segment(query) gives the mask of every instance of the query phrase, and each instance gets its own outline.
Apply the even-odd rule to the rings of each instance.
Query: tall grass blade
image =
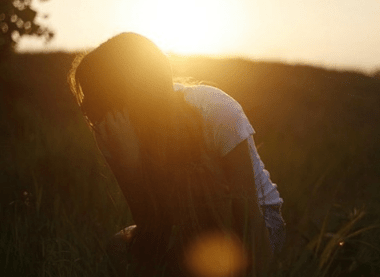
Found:
[[[338,246],[340,241],[344,240],[345,237],[348,233],[354,226],[365,214],[366,213],[362,210],[358,211],[360,212],[355,212],[355,213],[354,217],[339,230],[329,241],[321,254],[319,266],[320,270],[323,268],[332,256],[336,250]]]

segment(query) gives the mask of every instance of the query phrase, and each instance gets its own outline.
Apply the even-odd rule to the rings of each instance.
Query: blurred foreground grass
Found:
[[[32,86],[19,83],[20,76],[1,81],[0,121],[1,169],[0,181],[1,187],[0,276],[110,276],[105,248],[107,241],[112,235],[132,222],[127,206],[117,184],[96,147],[91,134],[73,102],[59,100],[42,101],[40,97],[52,97],[45,87],[52,88],[60,81],[45,84],[41,76],[42,83]],[[374,179],[374,172],[378,172],[378,164],[373,164],[378,154],[377,144],[366,139],[373,135],[369,126],[361,128],[357,136],[351,136],[349,140],[344,132],[338,130],[333,132],[333,128],[327,121],[319,132],[332,132],[339,144],[329,145],[319,137],[305,147],[297,136],[290,136],[280,127],[271,128],[268,121],[266,131],[267,137],[263,139],[258,132],[257,146],[262,143],[259,152],[284,200],[283,213],[287,226],[287,241],[284,250],[273,267],[272,276],[375,276],[380,274],[379,203],[373,200],[379,197],[379,179]],[[363,149],[371,149],[374,159],[367,161]],[[366,186],[359,182],[349,189],[354,178],[368,182]],[[367,164],[369,169],[363,174],[363,168],[359,164]],[[357,191],[356,195],[344,195],[346,191]],[[44,96],[36,96],[43,93],[37,90],[44,87]],[[253,126],[257,131],[261,128],[259,124]],[[320,149],[328,150],[329,156]],[[246,114],[252,119],[249,109]],[[295,126],[284,126],[290,130]],[[374,199],[367,199],[370,194]]]
[[[8,157],[2,158],[2,168],[7,168],[3,172],[1,181],[3,193],[1,209],[0,247],[2,251],[1,268],[5,268],[6,276],[86,276],[94,276],[104,270],[100,267],[105,245],[107,239],[131,221],[125,201],[119,193],[116,183],[96,150],[90,134],[81,118],[63,127],[55,124],[37,112],[25,98],[14,101],[11,115],[18,124],[9,126],[7,130],[11,138],[6,145]],[[2,122],[5,126],[10,122]]]

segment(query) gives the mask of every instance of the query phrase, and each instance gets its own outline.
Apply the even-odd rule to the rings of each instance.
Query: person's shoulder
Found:
[[[173,85],[174,90],[176,91],[180,90],[186,92],[202,94],[207,94],[224,95],[228,96],[228,94],[216,87],[204,84],[188,85],[189,84],[175,83]]]
[[[238,107],[236,108],[241,108],[240,104],[232,97],[222,90],[216,87],[208,85],[203,84],[199,85],[188,86],[180,84],[175,84],[175,90],[179,89],[185,93],[185,97],[188,101],[193,103],[196,102],[200,104],[206,105],[210,108],[214,107],[219,109],[223,106],[233,108]]]
[[[203,84],[199,84],[201,85],[189,86],[190,87],[186,88],[194,93],[197,93],[206,95],[210,97],[214,97],[219,99],[223,98],[232,99],[234,99],[222,90],[216,87],[208,85]]]

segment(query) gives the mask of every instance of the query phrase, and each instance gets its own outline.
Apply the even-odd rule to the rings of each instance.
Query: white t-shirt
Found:
[[[283,200],[279,195],[276,184],[271,182],[269,172],[264,169],[264,165],[259,156],[252,136],[255,132],[244,112],[240,104],[230,96],[221,90],[214,87],[204,85],[194,86],[185,86],[181,84],[174,83],[174,90],[182,90],[184,93],[184,97],[187,103],[199,110],[204,120],[204,134],[207,147],[223,157],[233,149],[241,142],[247,139],[249,144],[250,152],[258,198],[260,205],[269,205],[282,204]]]

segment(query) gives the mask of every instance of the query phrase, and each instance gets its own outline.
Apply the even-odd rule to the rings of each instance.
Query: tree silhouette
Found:
[[[29,35],[43,37],[47,43],[53,38],[54,34],[51,30],[46,27],[38,25],[35,20],[37,12],[31,8],[31,4],[32,0],[0,0],[0,55],[13,52],[17,43],[22,36]],[[39,0],[43,2],[48,0]]]
[[[376,79],[380,79],[380,69],[378,69],[373,73],[373,77],[378,78]]]

